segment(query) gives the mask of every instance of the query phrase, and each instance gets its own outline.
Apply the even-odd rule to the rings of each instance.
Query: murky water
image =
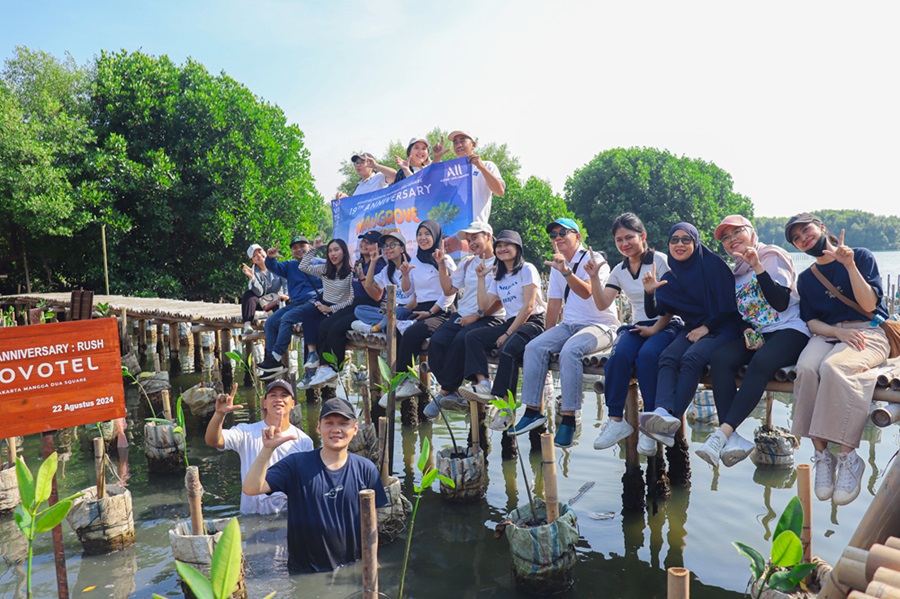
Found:
[[[560,499],[571,498],[586,481],[597,483],[575,505],[580,532],[575,586],[565,597],[644,598],[666,597],[666,567],[683,566],[692,571],[692,597],[740,597],[749,577],[748,561],[730,546],[738,539],[766,552],[779,514],[795,492],[795,471],[758,468],[748,459],[732,468],[712,469],[692,454],[692,486],[673,490],[671,498],[640,512],[622,512],[622,478],[625,468],[623,447],[597,452],[591,447],[603,418],[594,392],[586,392],[579,444],[568,451],[557,450]],[[506,539],[494,540],[494,528],[512,508],[527,503],[526,484],[517,462],[500,460],[500,433],[492,433],[493,448],[488,460],[489,485],[485,501],[472,505],[452,505],[441,500],[437,485],[422,497],[415,528],[406,587],[411,597],[519,597],[511,579],[509,549]],[[166,534],[175,521],[189,517],[183,475],[156,475],[147,473],[137,395],[129,392],[129,433],[134,435],[128,456],[111,455],[117,475],[125,476],[133,497],[137,544],[126,550],[102,557],[82,556],[76,534],[63,524],[71,597],[150,597],[154,592],[170,597],[182,596]],[[261,597],[275,590],[279,597],[347,597],[360,588],[361,570],[358,564],[331,574],[292,576],[286,572],[285,516],[241,516],[250,597]],[[898,427],[886,429],[867,428],[860,454],[868,461],[861,496],[849,506],[835,509],[830,503],[815,502],[813,517],[813,553],[835,563],[881,482],[879,478],[898,446]],[[202,428],[195,422],[188,430],[188,457],[199,469],[206,493],[203,500],[205,517],[238,516],[240,485],[237,455],[205,447]],[[446,426],[426,424],[415,430],[398,428],[393,465],[408,498],[413,499],[414,464],[426,435],[437,449],[451,445]],[[24,570],[10,515],[0,518],[0,597],[24,597]],[[87,445],[75,439],[58,475],[61,496],[93,484],[93,461]],[[56,585],[50,535],[41,535],[35,546],[34,597],[56,597]],[[380,588],[389,595],[396,596],[405,538],[380,548]],[[527,454],[526,471],[536,493],[541,494],[540,453]],[[775,424],[790,426],[789,398],[779,396],[773,411]],[[33,469],[39,463],[39,437],[27,437],[24,453]],[[462,413],[449,415],[456,439],[465,439],[467,423]],[[765,415],[760,407],[739,430],[748,439]],[[183,374],[172,379],[175,390],[187,388],[199,380],[199,374]],[[688,433],[694,449],[704,440],[709,428],[693,426]],[[813,448],[806,440],[796,454],[796,463],[808,463]],[[304,429],[313,433],[304,403]]]

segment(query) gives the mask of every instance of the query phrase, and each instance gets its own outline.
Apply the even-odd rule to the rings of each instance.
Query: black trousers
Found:
[[[359,305],[378,305],[375,301],[368,297],[357,297],[352,304],[330,315],[321,322],[319,329],[317,349],[320,356],[325,352],[333,353],[339,365],[344,359],[347,342],[346,334],[351,328],[351,324],[355,319],[354,310]]]
[[[492,392],[495,396],[506,398],[508,389],[515,395],[517,387],[519,370],[527,343],[545,331],[544,314],[531,316],[513,335],[509,337],[500,349],[497,372],[492,387]],[[488,371],[487,353],[496,347],[497,340],[508,330],[516,318],[511,318],[499,325],[474,331],[465,338],[465,359],[464,378],[474,381],[478,373],[487,377]]]
[[[454,321],[461,316],[457,313],[453,313],[433,334],[430,341],[428,355],[429,366],[444,391],[453,392],[463,383],[466,349],[465,340],[467,336],[487,327],[495,328],[504,322],[499,318],[494,316],[485,316],[464,327]]]
[[[782,329],[772,333],[764,334],[765,344],[757,350],[747,350],[743,337],[718,349],[712,356],[710,362],[714,396],[720,423],[727,424],[735,429],[745,420],[759,402],[766,385],[779,368],[795,364],[800,354],[807,344],[809,337],[803,333],[794,329]],[[747,363],[748,367],[739,391],[735,381],[739,368]]]
[[[255,316],[255,312],[259,309],[259,298],[253,291],[248,289],[244,293],[241,298],[242,322],[252,322]]]
[[[423,344],[450,315],[444,311],[437,314],[416,322],[405,331],[400,338],[397,350],[397,361],[395,367],[395,372],[406,372],[408,367],[412,365],[413,359],[421,353]],[[434,306],[434,302],[420,302],[414,311],[425,311]]]

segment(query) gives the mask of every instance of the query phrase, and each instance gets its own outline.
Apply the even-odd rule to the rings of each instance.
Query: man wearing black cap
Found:
[[[292,326],[302,320],[304,310],[317,310],[313,303],[322,285],[319,278],[303,272],[299,269],[299,262],[311,248],[307,238],[303,236],[295,236],[291,241],[290,246],[293,259],[279,262],[277,258],[279,254],[277,248],[268,248],[265,264],[267,269],[287,280],[290,299],[290,303],[265,320],[266,346],[266,357],[258,366],[264,379],[272,379],[283,374],[286,370],[281,361],[283,354],[288,348],[292,335]]]
[[[243,491],[251,496],[278,491],[284,492],[288,499],[288,569],[299,572],[314,572],[329,571],[361,558],[361,524],[359,492],[365,489],[375,490],[377,508],[386,505],[387,501],[378,471],[372,462],[348,451],[348,446],[359,429],[353,406],[344,398],[332,398],[323,403],[317,428],[322,440],[322,448],[311,452],[292,454],[269,468],[269,457],[280,445],[294,438],[273,426],[263,431],[263,447],[243,482]]]
[[[277,427],[283,434],[293,436],[295,440],[281,445],[270,455],[269,466],[293,453],[313,451],[313,441],[301,430],[290,423],[289,415],[295,404],[291,384],[281,379],[277,379],[268,384],[262,403],[263,420],[255,423],[241,423],[229,429],[223,430],[223,423],[226,416],[244,406],[232,404],[238,386],[235,384],[230,395],[220,394],[216,402],[216,409],[206,430],[205,443],[220,450],[233,450],[239,454],[241,463],[241,479],[245,478],[251,465],[262,449],[262,432],[269,427]],[[272,495],[252,496],[242,493],[240,511],[245,514],[271,514],[287,509],[287,497],[282,493],[273,493]]]

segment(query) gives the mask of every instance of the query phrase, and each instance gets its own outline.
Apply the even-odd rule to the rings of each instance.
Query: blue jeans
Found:
[[[687,339],[688,330],[681,331],[662,353],[659,360],[656,399],[656,408],[662,407],[679,418],[683,415],[694,397],[705,367],[710,361],[713,354],[737,338],[737,329],[726,334],[708,335],[693,343]]]
[[[383,332],[387,323],[386,311],[378,306],[360,305],[355,308],[354,314],[358,320],[370,325],[380,324],[380,328]],[[408,320],[412,315],[412,311],[399,305],[396,312],[397,320]]]
[[[290,345],[293,325],[302,321],[309,311],[318,312],[314,304],[308,301],[302,301],[295,303],[290,303],[267,318],[265,322],[266,348],[267,353],[283,355]]]
[[[652,411],[656,404],[657,376],[657,366],[661,355],[678,333],[680,327],[670,324],[666,328],[651,337],[645,338],[636,333],[635,325],[624,325],[617,330],[617,337],[605,368],[605,400],[609,410],[609,416],[622,418],[631,378],[636,373],[644,405],[644,411]],[[635,323],[644,326],[653,326],[654,320]]]

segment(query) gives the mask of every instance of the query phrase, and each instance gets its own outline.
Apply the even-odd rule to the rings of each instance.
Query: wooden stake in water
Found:
[[[798,495],[803,511],[803,524],[800,537],[803,550],[803,562],[809,563],[812,555],[812,543],[811,539],[812,515],[811,486],[811,468],[809,464],[800,464],[798,467]]]
[[[104,466],[105,450],[105,444],[103,439],[98,437],[93,440],[93,445],[94,449],[97,497],[98,500],[105,498],[105,470]]]
[[[16,437],[10,437],[6,439],[7,443],[8,449],[9,462],[14,465],[16,463],[17,457]]]
[[[541,436],[542,464],[545,490],[545,502],[547,513],[547,524],[551,523],[555,521],[559,518],[559,513],[555,449],[552,436],[548,433],[543,433]]]
[[[387,454],[388,450],[387,435],[388,425],[387,418],[383,416],[378,418],[378,433],[379,443],[381,446],[381,462],[379,466],[380,473],[383,486],[388,486],[390,477],[389,458]]]
[[[172,413],[169,390],[161,390],[161,398],[163,414],[163,417],[168,420],[172,421]]]
[[[690,589],[689,585],[690,577],[690,571],[684,568],[676,567],[672,567],[667,570],[667,599],[689,599],[690,595]]]
[[[469,401],[470,413],[471,438],[473,450],[473,455],[477,455],[480,451],[479,410],[477,402],[473,402]]]
[[[378,599],[378,563],[377,559],[378,547],[378,528],[375,504],[375,492],[371,489],[363,489],[359,494],[361,517],[361,530],[363,577],[363,599]]]
[[[193,535],[202,535],[206,534],[202,513],[202,501],[203,488],[199,478],[198,466],[191,466],[187,468],[185,479],[185,484],[188,494],[190,515]]]

